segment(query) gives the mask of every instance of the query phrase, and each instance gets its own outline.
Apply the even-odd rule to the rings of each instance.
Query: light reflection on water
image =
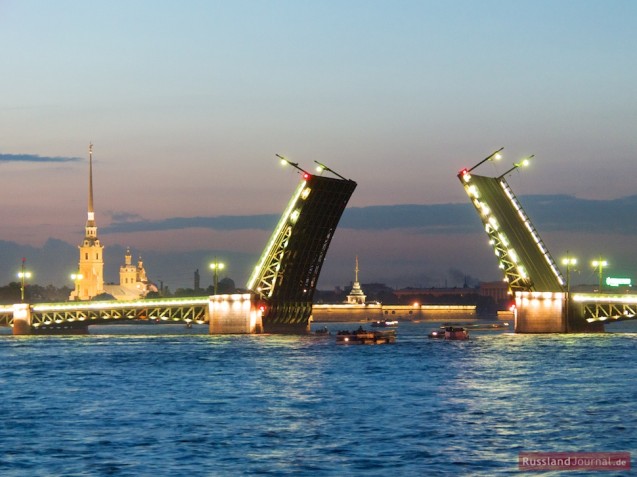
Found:
[[[637,451],[635,403],[637,396],[637,333],[613,333],[590,335],[517,335],[506,332],[472,332],[472,339],[463,343],[426,339],[433,324],[400,324],[397,344],[381,346],[340,346],[330,337],[264,336],[207,336],[205,327],[112,325],[93,330],[90,336],[56,337],[0,337],[0,400],[2,453],[0,475],[133,475],[230,475],[259,473],[273,475],[482,475],[517,474],[517,454],[526,451]],[[619,323],[608,329],[634,330],[637,323]],[[332,331],[353,325],[329,324]]]

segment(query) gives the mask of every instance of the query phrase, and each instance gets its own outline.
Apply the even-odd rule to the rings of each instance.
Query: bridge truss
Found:
[[[331,240],[344,210],[357,184],[351,180],[309,174],[290,162],[302,173],[302,180],[294,193],[270,238],[253,273],[248,281],[247,288],[258,295],[267,304],[263,317],[263,326],[265,332],[293,332],[306,330],[311,314],[313,297],[321,269]]]
[[[586,294],[577,293],[572,295],[573,302],[579,304],[583,307],[584,317],[588,323],[611,320],[616,321],[632,320],[637,318],[637,296],[633,295]]]
[[[555,262],[506,180],[501,176],[496,178],[474,175],[465,169],[458,176],[479,215],[504,275],[512,294],[518,291],[543,291],[560,292],[564,291],[565,281]]]
[[[30,325],[36,330],[45,330],[51,328],[75,327],[79,328],[86,327],[92,324],[103,324],[116,321],[143,321],[195,323],[199,324],[208,322],[209,297],[195,297],[193,298],[159,299],[153,299],[134,301],[115,301],[75,302],[36,304],[30,306]],[[9,308],[5,306],[7,314],[0,312],[0,325],[7,326],[13,326],[13,311],[10,318],[8,312]]]

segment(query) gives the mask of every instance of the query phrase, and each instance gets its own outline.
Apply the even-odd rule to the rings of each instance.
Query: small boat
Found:
[[[379,321],[376,321],[371,324],[372,327],[393,327],[398,325],[398,321],[392,320],[383,320]]]
[[[461,327],[456,327],[450,326],[445,328],[444,335],[445,340],[465,340],[469,338],[469,332],[465,328]]]
[[[346,330],[338,332],[336,336],[336,344],[384,344],[395,343],[396,332],[394,330],[380,331],[372,331],[364,330],[361,326],[357,331],[350,331]]]
[[[327,327],[325,326],[324,326],[313,331],[315,335],[323,336],[327,336],[331,334],[331,333]]]
[[[445,338],[445,334],[444,330],[432,330],[428,335],[429,338],[438,339],[443,339]]]

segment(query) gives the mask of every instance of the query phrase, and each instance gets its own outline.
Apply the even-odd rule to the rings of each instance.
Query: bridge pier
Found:
[[[262,320],[262,308],[258,298],[255,294],[249,293],[244,294],[232,294],[214,295],[210,297],[209,308],[209,334],[243,334],[260,333],[263,331]]]
[[[32,335],[31,318],[31,310],[29,304],[22,303],[18,304],[13,304],[13,335]]]
[[[602,323],[588,323],[584,318],[584,310],[582,306],[567,299],[567,294],[560,292],[516,292],[515,333],[587,333],[604,332],[604,327]]]

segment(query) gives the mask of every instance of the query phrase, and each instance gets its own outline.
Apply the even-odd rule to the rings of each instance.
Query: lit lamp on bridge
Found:
[[[535,156],[533,155],[523,159],[519,162],[518,163],[514,163],[513,167],[508,170],[504,173],[497,177],[497,181],[503,178],[510,173],[520,167],[526,167],[530,164],[530,160]]]
[[[591,263],[593,267],[598,269],[599,271],[599,288],[598,292],[600,293],[602,292],[603,280],[603,267],[606,267],[608,264],[608,262],[600,257],[598,260],[593,260]]]
[[[279,154],[275,154],[280,160],[281,165],[285,166],[289,165],[293,167],[299,171],[302,175],[304,179],[308,179],[311,175],[306,171],[300,167],[297,163],[292,162],[283,156]]]
[[[475,169],[482,164],[488,161],[493,160],[498,160],[502,158],[502,156],[500,153],[504,148],[505,147],[501,147],[501,148],[495,151],[485,158],[469,169],[465,170],[463,170],[463,173],[468,173]]]
[[[566,287],[567,293],[570,292],[570,272],[571,266],[573,266],[577,264],[577,259],[573,257],[569,257],[568,253],[566,257],[562,259],[562,264],[566,266]]]
[[[213,283],[214,295],[217,295],[218,287],[218,274],[219,270],[223,270],[225,268],[225,264],[219,262],[215,260],[216,261],[210,264],[210,269],[213,270],[213,275],[214,279]]]
[[[19,279],[20,277],[21,283],[21,289],[20,287],[21,293],[21,302],[24,302],[25,289],[26,283],[25,284],[26,279],[31,278],[32,274],[28,271],[25,270],[25,266],[26,258],[22,258],[22,261],[21,270],[18,274]]]

